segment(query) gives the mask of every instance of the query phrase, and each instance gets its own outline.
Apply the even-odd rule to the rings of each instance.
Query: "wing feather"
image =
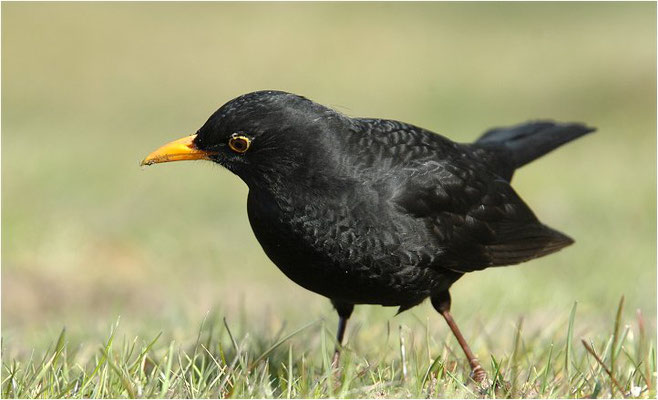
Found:
[[[396,199],[397,205],[416,218],[422,218],[433,233],[443,253],[438,266],[459,272],[469,272],[490,267],[516,264],[557,251],[574,242],[571,238],[542,224],[530,209],[506,181],[485,170],[486,166],[470,162],[467,168],[451,159],[449,167],[444,164],[435,162],[433,174],[422,174],[423,179],[410,179],[402,192]]]

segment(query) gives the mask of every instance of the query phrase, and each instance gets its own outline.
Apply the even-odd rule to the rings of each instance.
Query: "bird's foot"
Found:
[[[471,373],[471,377],[475,382],[480,383],[486,381],[487,375],[484,369],[479,365],[477,365],[472,371]]]
[[[478,388],[481,394],[486,393],[492,384],[488,378],[486,371],[478,364],[471,372],[470,376],[474,382],[478,385]]]
[[[335,351],[333,357],[332,356],[331,367],[333,369],[339,369],[340,353],[339,351]]]
[[[336,393],[341,390],[342,384],[343,372],[340,366],[340,352],[336,351],[333,356],[331,364],[333,385],[332,386],[333,392]]]

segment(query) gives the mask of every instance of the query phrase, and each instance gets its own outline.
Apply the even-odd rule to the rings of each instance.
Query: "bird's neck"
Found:
[[[255,170],[247,171],[243,174],[238,173],[252,191],[276,194],[278,196],[288,194],[292,196],[300,197],[330,197],[345,190],[354,185],[354,177],[347,173],[347,169],[327,153],[324,158],[317,155],[306,155],[306,157],[284,158],[279,158],[272,165],[262,164],[256,164]]]
[[[270,169],[265,173],[250,174],[243,179],[249,187],[249,201],[260,205],[272,211],[276,208],[276,213],[284,218],[287,213],[295,213],[311,204],[323,204],[328,207],[337,202],[347,194],[353,192],[356,184],[354,178],[345,176],[330,165],[294,165],[290,163],[284,167],[274,170]]]

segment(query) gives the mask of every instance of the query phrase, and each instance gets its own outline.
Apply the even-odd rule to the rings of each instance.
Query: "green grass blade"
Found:
[[[551,371],[551,365],[553,348],[553,344],[552,342],[549,349],[548,360],[544,370],[542,382],[540,392],[541,390],[541,395],[545,393],[548,382],[548,376]]]
[[[571,362],[570,364],[570,359],[572,356],[572,348],[573,332],[576,312],[577,306],[577,302],[574,302],[573,306],[570,313],[568,326],[567,337],[565,356],[565,366],[564,364],[565,372],[565,379],[569,382],[571,377],[570,370]]]
[[[436,371],[440,365],[441,358],[437,357],[430,365],[427,369],[427,370],[422,379],[421,384],[421,388],[424,388],[425,385],[431,374],[431,373],[436,372]]]
[[[127,377],[123,370],[117,366],[111,358],[110,354],[104,353],[107,360],[107,363],[110,367],[112,371],[116,374],[120,381],[124,389],[127,391],[130,398],[136,398],[137,396],[135,389],[133,385]]]
[[[99,372],[103,366],[106,362],[107,358],[105,354],[109,353],[113,343],[119,324],[119,319],[116,323],[112,328],[107,342],[104,348],[101,348],[102,357],[97,363],[94,369],[90,375],[85,379],[81,385],[80,392],[84,394],[86,390],[91,381]]]
[[[57,361],[64,347],[65,339],[65,328],[63,328],[59,336],[52,354],[49,358],[47,352],[40,366],[38,374],[32,376],[32,377],[24,387],[30,387],[34,384],[39,384],[42,378],[51,370],[53,366]],[[49,388],[47,386],[43,387],[39,394],[43,393],[43,392]]]
[[[171,385],[171,375],[172,369],[171,371],[173,361],[174,343],[176,343],[172,340],[169,345],[168,350],[166,354],[166,361],[165,370],[161,372],[163,375],[161,379],[162,385],[159,397],[164,398],[169,389]]]
[[[518,368],[519,361],[518,360],[519,357],[523,322],[523,318],[520,316],[517,326],[514,339],[514,346],[512,356],[510,357],[511,363],[510,369],[511,373],[510,396],[514,398],[518,397],[517,390]]]
[[[625,297],[622,295],[619,303],[615,319],[612,344],[611,348],[610,361],[610,372],[613,377],[616,371],[616,363],[617,353],[616,349],[619,342],[620,344],[619,336],[619,332],[621,324],[621,320],[622,316]],[[614,384],[611,382],[610,386],[611,392],[614,397],[615,388]]]
[[[288,340],[303,331],[317,323],[320,320],[316,320],[305,325],[292,332],[276,342],[272,345],[266,350],[257,358],[251,364],[248,369],[249,370],[253,369],[258,363],[269,355],[273,351]]]
[[[292,394],[293,374],[293,363],[292,350],[292,346],[291,344],[289,345],[288,358],[287,378],[286,397],[287,399],[291,399]]]

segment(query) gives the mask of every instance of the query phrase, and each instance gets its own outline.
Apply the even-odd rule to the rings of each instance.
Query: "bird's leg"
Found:
[[[460,331],[450,312],[451,300],[450,295],[448,291],[444,291],[432,297],[431,300],[433,306],[444,318],[449,326],[464,352],[468,360],[472,370],[471,375],[476,382],[481,383],[486,379],[486,373],[482,367],[478,360],[472,352],[466,341]]]
[[[346,327],[347,321],[352,313],[354,308],[354,304],[345,303],[335,300],[331,300],[339,316],[338,326],[337,333],[337,343],[334,354],[332,360],[332,367],[334,368],[338,367],[339,360],[340,356],[340,350],[342,346],[345,331]]]

